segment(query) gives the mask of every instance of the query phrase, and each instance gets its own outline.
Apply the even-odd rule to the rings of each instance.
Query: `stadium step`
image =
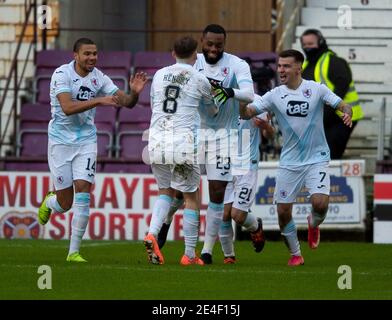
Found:
[[[392,28],[392,19],[390,19],[392,11],[388,10],[355,10],[351,10],[352,16],[352,25],[356,27],[363,27]],[[303,25],[311,25],[321,27],[336,27],[339,17],[339,12],[335,9],[315,8],[303,7],[301,13],[301,21]]]
[[[387,0],[367,1],[367,4],[363,4],[362,1],[354,0],[347,0],[343,1],[339,0],[307,0],[307,6],[314,8],[320,8],[337,9],[343,4],[348,6],[353,9],[383,9],[391,5],[391,0]]]

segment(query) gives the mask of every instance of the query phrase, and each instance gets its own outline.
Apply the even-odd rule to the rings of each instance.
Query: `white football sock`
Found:
[[[154,205],[153,210],[152,216],[148,232],[154,235],[155,239],[157,236],[166,218],[170,208],[171,202],[172,204],[172,199],[170,196],[164,195],[159,195],[158,199],[157,200]]]
[[[46,206],[52,210],[52,212],[62,213],[66,211],[60,206],[60,205],[57,200],[57,196],[55,195],[53,195],[48,198],[47,198],[46,202]]]
[[[197,211],[185,208],[183,218],[183,226],[185,245],[185,254],[191,259],[195,257],[195,249],[197,244],[199,233],[199,212]]]
[[[248,213],[246,218],[243,224],[242,223],[242,227],[244,227],[246,231],[253,232],[257,230],[258,228],[258,223],[257,218],[253,215],[249,213]]]
[[[223,252],[225,257],[235,256],[234,249],[233,241],[234,233],[231,220],[229,221],[222,221],[219,231],[219,239],[221,243],[222,249]]]
[[[201,253],[207,253],[212,254],[213,248],[216,240],[218,236],[220,226],[222,221],[224,209],[224,204],[222,203],[218,204],[213,202],[209,202],[206,217],[206,221],[205,236],[203,248]]]
[[[300,256],[301,254],[299,241],[298,240],[296,227],[293,218],[283,229],[282,233],[281,233],[285,238],[285,243],[289,250],[291,254],[291,255]]]
[[[90,193],[75,193],[75,199],[73,209],[74,212],[71,225],[72,227],[71,239],[70,243],[69,254],[76,252],[79,252],[82,239],[86,229],[88,223],[89,217]]]

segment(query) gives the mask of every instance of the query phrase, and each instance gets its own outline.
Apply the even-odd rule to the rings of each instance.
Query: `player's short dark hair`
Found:
[[[211,24],[207,26],[206,26],[204,30],[203,31],[203,35],[206,35],[208,32],[220,34],[223,34],[225,39],[226,39],[226,33],[225,29],[221,26],[217,24]]]
[[[288,49],[290,50],[285,50],[279,53],[279,57],[284,58],[293,57],[295,61],[302,64],[304,61],[304,57],[302,53],[300,51],[292,49]]]
[[[79,38],[74,44],[73,48],[73,52],[78,52],[81,46],[84,45],[96,45],[95,42],[88,38]]]
[[[195,39],[190,36],[185,36],[181,38],[180,38],[175,41],[173,49],[177,57],[181,59],[185,59],[191,57],[194,52],[196,51],[198,44],[198,43]]]

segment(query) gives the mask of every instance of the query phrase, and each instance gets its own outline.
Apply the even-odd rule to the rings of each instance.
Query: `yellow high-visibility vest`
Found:
[[[335,85],[329,80],[328,75],[329,66],[330,62],[330,58],[334,53],[330,51],[327,51],[319,58],[316,64],[314,72],[314,78],[316,82],[322,83],[326,85],[331,91],[334,91]],[[354,85],[354,81],[352,80],[349,86],[348,91],[342,100],[352,107],[352,121],[356,121],[363,118],[363,112],[361,107],[359,103],[359,98]],[[309,63],[308,60],[305,60],[302,67],[302,70],[305,70]],[[337,115],[341,116],[343,115],[342,111],[336,110]]]

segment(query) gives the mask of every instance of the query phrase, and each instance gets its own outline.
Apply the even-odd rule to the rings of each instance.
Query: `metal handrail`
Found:
[[[383,160],[384,158],[384,142],[385,128],[386,108],[386,99],[387,98],[383,97],[382,102],[380,109],[379,126],[378,140],[377,151],[377,160]]]
[[[3,131],[1,121],[0,124],[0,152],[4,142],[5,138],[11,118],[13,116],[14,124],[14,137],[16,136],[17,116],[17,104],[19,89],[23,78],[24,72],[26,68],[28,57],[30,53],[31,49],[31,44],[33,44],[36,51],[37,37],[37,17],[36,13],[37,5],[37,0],[30,0],[25,2],[25,19],[19,39],[13,58],[10,70],[7,77],[5,89],[4,89],[0,104],[0,115],[5,105],[7,95],[9,91],[12,78],[14,75],[14,93],[12,105],[10,113],[6,123],[5,129]],[[26,33],[26,30],[32,9],[34,13],[34,36],[29,48],[28,53],[25,59],[24,66],[21,75],[20,81],[18,81],[18,57],[21,45]],[[14,141],[14,148],[13,152],[15,155],[16,149],[16,141]]]
[[[292,29],[294,21],[298,14],[301,7],[301,2],[298,0],[296,0],[296,4],[295,8],[292,13],[288,21],[285,25],[285,27],[283,32],[275,49],[275,52],[280,52],[283,45],[283,43],[290,30]],[[285,1],[281,1],[281,6],[280,11],[283,11],[285,5]]]

